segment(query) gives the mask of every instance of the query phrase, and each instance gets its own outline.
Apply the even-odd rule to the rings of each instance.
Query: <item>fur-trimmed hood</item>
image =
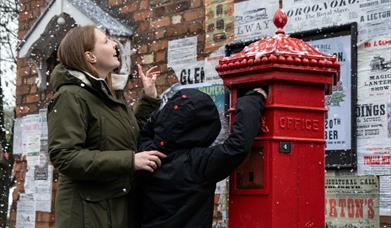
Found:
[[[67,68],[62,64],[58,64],[55,68],[52,73],[50,82],[53,88],[56,92],[62,85],[69,84],[80,84],[82,83],[87,86],[92,87],[97,84],[104,85],[104,87],[108,87],[104,79],[95,77],[87,72],[83,72],[76,70],[72,70]],[[127,83],[128,79],[127,75],[120,74],[116,74],[112,73],[112,84],[113,90],[123,90]]]

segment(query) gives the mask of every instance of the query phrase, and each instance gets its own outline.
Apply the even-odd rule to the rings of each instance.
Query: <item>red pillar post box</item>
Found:
[[[234,116],[237,98],[252,88],[261,87],[267,89],[269,97],[266,102],[265,120],[260,129],[260,133],[256,138],[249,156],[239,168],[235,170],[231,176],[229,198],[229,228],[301,228],[308,227],[325,228],[325,193],[324,184],[325,160],[324,117],[326,111],[324,101],[325,93],[331,92],[331,87],[339,78],[339,72],[340,66],[335,57],[321,53],[301,40],[291,38],[284,33],[283,28],[287,22],[287,18],[284,12],[279,8],[274,18],[274,23],[278,28],[276,33],[273,37],[260,40],[248,46],[241,52],[228,58],[222,59],[216,67],[226,86],[231,90],[230,102],[231,124]]]

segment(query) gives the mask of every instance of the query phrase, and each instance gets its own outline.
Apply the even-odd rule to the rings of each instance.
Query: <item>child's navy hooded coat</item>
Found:
[[[217,182],[227,177],[245,158],[249,151],[258,130],[264,99],[261,95],[253,91],[238,99],[237,110],[232,130],[228,138],[222,144],[209,147],[219,134],[221,127],[218,111],[211,98],[206,94],[194,89],[183,89],[175,94],[160,111],[154,114],[140,133],[139,151],[158,150],[166,154],[168,158],[162,159],[162,165],[154,173],[143,172],[140,176],[138,201],[140,201],[140,220],[142,228],[197,228],[212,227],[212,221],[214,201],[214,193]]]

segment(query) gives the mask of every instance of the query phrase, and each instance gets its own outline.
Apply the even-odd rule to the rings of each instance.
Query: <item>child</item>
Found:
[[[250,91],[244,96],[239,98],[237,104],[237,109],[232,130],[228,138],[222,144],[209,147],[219,134],[221,127],[218,111],[211,98],[206,94],[194,89],[183,89],[175,94],[160,111],[154,114],[140,133],[139,146],[139,151],[154,150],[160,151],[168,156],[162,160],[161,166],[152,173],[145,172],[140,174],[138,200],[140,200],[140,220],[142,228],[197,228],[212,227],[212,221],[214,201],[215,184],[227,177],[243,161],[250,150],[253,140],[257,133],[266,94],[261,88]]]

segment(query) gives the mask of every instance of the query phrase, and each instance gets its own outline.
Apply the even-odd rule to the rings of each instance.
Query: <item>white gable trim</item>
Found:
[[[110,37],[118,42],[118,47],[120,51],[121,63],[121,69],[116,73],[127,78],[131,71],[131,46],[130,37],[133,33],[132,29],[129,28],[105,12],[98,6],[91,6],[89,0],[84,0],[84,2],[77,2],[77,0],[53,0],[47,7],[28,32],[19,47],[18,58],[32,58],[38,72],[37,85],[41,91],[42,90],[46,89],[46,73],[47,69],[46,62],[48,56],[36,55],[31,54],[36,50],[41,49],[47,50],[41,45],[46,45],[40,39],[50,38],[45,36],[49,34],[44,34],[48,29],[57,29],[53,28],[58,22],[53,21],[53,19],[66,16],[67,20],[71,17],[73,22],[80,26],[91,25],[97,25],[107,30]],[[65,36],[65,33],[60,35],[61,36]],[[35,47],[38,43],[39,47]]]
[[[26,38],[20,47],[18,57],[21,58],[29,57],[31,50],[32,45],[40,38],[52,18],[61,14],[61,0],[54,0],[52,3],[38,19],[36,23],[32,27],[27,34]],[[76,23],[82,26],[87,25],[95,24],[91,19],[86,16],[66,0],[63,0],[63,8],[62,12],[64,12],[68,14],[74,19]]]

